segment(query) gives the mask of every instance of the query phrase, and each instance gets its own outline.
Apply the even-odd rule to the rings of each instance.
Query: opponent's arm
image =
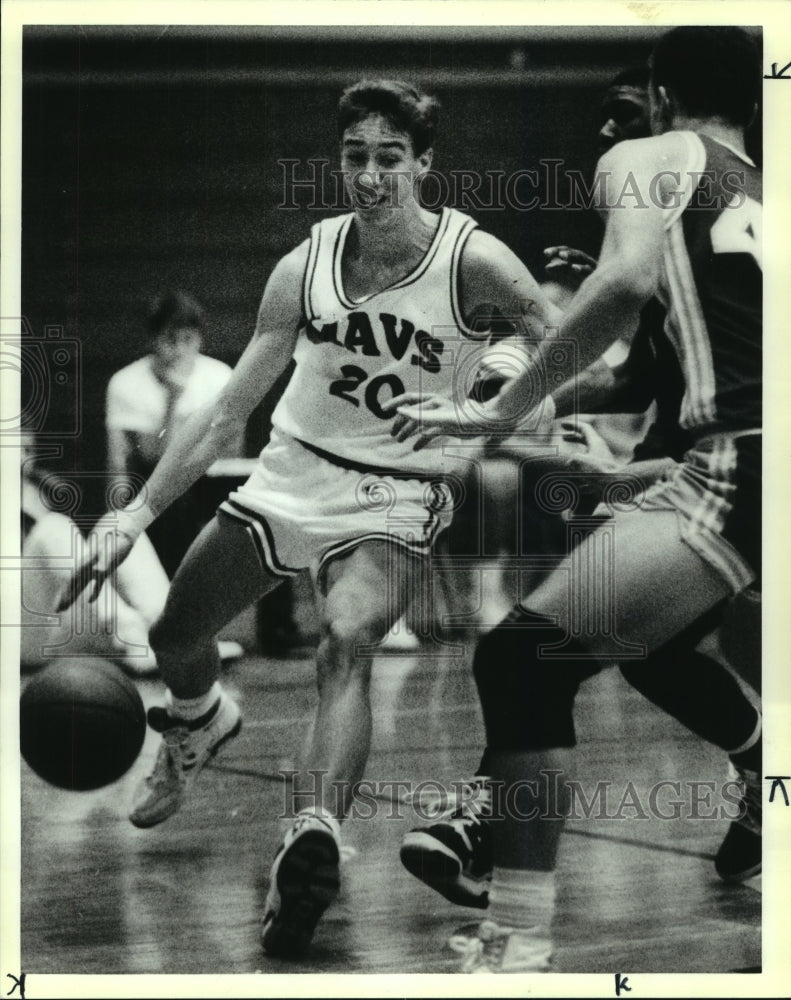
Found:
[[[630,343],[638,326],[642,308],[656,293],[661,275],[668,210],[677,204],[679,189],[684,183],[683,169],[686,159],[686,147],[680,134],[670,133],[664,136],[619,143],[600,160],[597,172],[603,183],[596,183],[597,207],[605,219],[605,233],[597,267],[586,279],[562,316],[556,340],[574,342],[577,351],[568,351],[565,369],[559,367],[556,356],[551,358],[555,337],[546,337],[538,347],[539,364],[569,379],[599,359],[617,338]],[[526,371],[507,386],[497,399],[503,401],[506,393],[524,397],[536,379],[536,372]]]
[[[597,167],[604,183],[594,185],[598,198],[597,206],[605,217],[606,229],[598,266],[583,283],[562,318],[541,293],[540,288],[517,258],[504,249],[495,252],[494,238],[487,261],[474,254],[468,262],[472,302],[465,301],[465,306],[493,300],[510,317],[521,316],[520,326],[531,340],[538,335],[534,365],[526,365],[524,372],[510,380],[484,410],[494,428],[517,427],[536,400],[537,386],[547,390],[540,373],[550,369],[565,382],[599,358],[618,337],[630,342],[638,325],[640,310],[659,288],[667,214],[682,182],[681,170],[686,162],[686,148],[681,134],[669,133],[665,136],[622,142],[604,156]],[[465,415],[464,408],[451,413],[447,405],[432,403],[423,417],[423,432],[466,433],[475,422],[480,426],[481,413]],[[577,350],[565,352],[565,364],[555,349],[558,340],[574,342]],[[404,416],[420,419],[420,407],[401,405],[398,410]]]
[[[598,412],[599,408],[615,389],[616,379],[615,371],[603,358],[599,358],[574,378],[566,381],[552,393],[556,417],[563,417],[579,413],[589,413]]]
[[[580,373],[576,378],[567,381],[552,393],[557,417],[566,416],[575,413],[644,413],[655,399],[655,357],[647,334],[641,326],[631,343],[627,356],[621,363],[613,364],[609,359],[609,350]]]
[[[177,430],[138,498],[121,511],[108,513],[99,521],[93,533],[98,536],[98,551],[76,570],[63,607],[67,607],[90,582],[94,582],[93,599],[97,595],[105,578],[127,555],[139,534],[161,513],[196,481],[243,431],[251,413],[285,368],[293,354],[301,315],[301,286],[307,253],[306,242],[282,259],[274,269],[262,297],[254,335],[219,395],[191,415]],[[108,544],[107,535],[113,536],[113,544]]]
[[[560,328],[560,339],[576,341],[578,363],[584,367],[596,360],[618,337],[630,343],[639,324],[641,310],[658,289],[661,273],[668,213],[682,181],[680,173],[674,170],[685,158],[683,139],[670,132],[665,136],[619,143],[600,160],[597,172],[605,180],[597,189],[599,197],[598,207],[605,220],[605,233],[597,267],[584,282],[565,313]]]

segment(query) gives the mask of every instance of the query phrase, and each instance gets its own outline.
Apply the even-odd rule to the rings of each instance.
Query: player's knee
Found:
[[[319,684],[328,677],[343,674],[355,675],[365,678],[369,676],[372,652],[371,648],[383,632],[384,626],[372,619],[349,614],[334,616],[323,621],[319,652]]]
[[[340,587],[332,592],[324,607],[321,620],[321,636],[327,638],[333,647],[341,651],[346,651],[361,645],[377,644],[385,635],[390,625],[391,614],[386,603],[372,587],[363,585],[344,589],[343,593],[339,593]]]
[[[534,750],[573,746],[576,742],[573,717],[574,702],[580,683],[598,670],[598,664],[589,658],[580,659],[585,650],[568,641],[564,631],[549,622],[543,623],[536,618],[516,613],[482,638],[477,647],[473,665],[473,670],[480,697],[489,748],[505,750]],[[563,658],[548,658],[542,654],[542,647],[560,645],[564,640]]]

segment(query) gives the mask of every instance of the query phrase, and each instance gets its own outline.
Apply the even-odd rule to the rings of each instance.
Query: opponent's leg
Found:
[[[589,537],[532,594],[516,643],[513,639],[515,622],[504,622],[480,643],[475,666],[487,734],[489,772],[495,785],[501,784],[505,795],[501,818],[491,823],[495,861],[491,892],[491,915],[495,925],[517,931],[513,944],[509,933],[505,940],[489,926],[472,944],[490,966],[507,972],[524,961],[526,968],[548,967],[551,948],[550,926],[554,908],[554,865],[563,824],[569,751],[574,744],[573,703],[580,682],[602,662],[622,657],[625,648],[641,648],[649,655],[725,598],[729,589],[722,579],[681,539],[675,513],[639,511],[617,518],[614,541],[611,526],[604,526]],[[599,611],[593,619],[601,628],[582,627],[575,610],[600,601]],[[607,577],[600,563],[605,544],[612,544],[615,562],[609,588],[600,590]],[[528,798],[517,811],[507,805],[517,786],[525,789]],[[524,814],[532,807],[534,818],[525,821]]]
[[[694,733],[738,758],[736,762],[759,770],[761,713],[745,694],[742,688],[726,667],[705,654],[678,641],[672,640],[645,662],[621,664],[621,673],[631,686]]]
[[[726,607],[719,633],[719,642],[722,653],[741,679],[760,696],[762,689],[762,615],[760,581],[756,581],[737,595]]]
[[[715,867],[720,877],[729,882],[739,882],[759,874],[762,866],[762,811],[761,788],[762,758],[762,717],[760,709],[746,694],[742,686],[724,665],[695,647],[698,637],[690,633],[690,642],[683,635],[675,638],[656,651],[645,663],[622,665],[621,671],[627,681],[650,700],[702,738],[726,751],[743,787],[741,815],[732,822],[715,858]],[[696,630],[701,637],[725,620],[738,616],[733,602],[727,602],[721,614],[703,616]],[[753,646],[743,642],[747,660],[759,666],[755,671],[760,677],[760,633],[748,622],[744,632],[753,640]]]
[[[221,667],[215,634],[253,601],[281,581],[263,569],[246,527],[219,515],[206,526],[190,548],[172,582],[163,613],[150,631],[150,640],[168,689],[165,708],[150,708],[148,716],[149,725],[164,736],[153,769],[137,789],[130,819],[137,827],[149,827],[164,821],[180,808],[189,786],[203,766],[241,727],[240,710],[217,681]]]
[[[722,879],[740,882],[761,872],[761,713],[726,667],[694,647],[708,632],[718,626],[722,611],[719,606],[686,631],[668,642],[645,661],[620,666],[624,677],[633,687],[696,734],[726,751],[744,786],[742,815],[732,823],[716,857],[715,866]],[[461,800],[454,800],[445,813],[429,826],[408,831],[402,843],[401,860],[412,874],[455,904],[483,909],[488,906],[493,863],[491,838],[492,793],[488,776],[491,772],[490,751],[486,751]],[[501,628],[499,649],[483,640],[477,651],[479,662],[519,657],[521,651],[506,648],[507,634]],[[518,609],[509,618],[514,624],[521,619]]]
[[[350,806],[354,784],[361,779],[369,753],[371,733],[371,714],[369,691],[373,644],[381,640],[407,607],[415,560],[399,548],[380,542],[366,542],[343,559],[330,564],[322,581],[321,638],[317,653],[318,709],[293,786],[298,817],[286,834],[273,864],[262,932],[262,945],[269,954],[289,958],[300,957],[309,945],[315,926],[339,890],[339,824]]]

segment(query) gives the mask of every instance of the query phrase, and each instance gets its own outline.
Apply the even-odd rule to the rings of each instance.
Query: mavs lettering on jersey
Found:
[[[379,357],[382,353],[375,337],[373,324],[375,322],[382,341],[382,330],[387,352],[398,361],[403,358],[409,346],[413,344],[418,353],[411,356],[410,363],[422,366],[426,370],[436,374],[440,369],[440,356],[444,348],[444,342],[433,337],[423,330],[415,330],[414,323],[387,313],[381,313],[375,318],[363,311],[355,311],[348,314],[344,322],[345,328],[339,331],[338,321],[323,324],[320,329],[309,322],[305,328],[306,335],[313,344],[333,343],[355,353]]]

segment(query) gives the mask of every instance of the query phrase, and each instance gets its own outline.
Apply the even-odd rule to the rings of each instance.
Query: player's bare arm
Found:
[[[75,571],[61,610],[69,605],[90,582],[95,585],[90,599],[95,599],[105,578],[127,556],[139,534],[163,511],[197,481],[243,432],[249,416],[284,370],[294,351],[301,313],[301,287],[309,245],[307,241],[279,261],[268,281],[260,305],[254,334],[220,395],[191,415],[177,431],[143,489],[127,510],[109,512],[98,522],[93,532],[99,539],[98,551]],[[105,535],[113,535],[115,544],[107,547]]]
[[[301,286],[309,244],[305,242],[278,262],[268,282],[260,305],[254,334],[220,395],[196,413],[175,436],[146,484],[145,495],[147,503],[157,515],[194,483],[243,431],[249,416],[284,370],[293,353],[301,314]]]
[[[582,285],[564,315],[560,330],[560,338],[577,341],[577,365],[585,367],[597,360],[618,337],[630,342],[638,326],[640,311],[657,290],[661,274],[665,229],[685,183],[686,145],[681,134],[671,132],[666,135],[620,143],[601,158],[597,170],[597,207],[605,221],[605,232],[598,265]]]
[[[546,296],[527,268],[511,250],[491,234],[476,230],[470,237],[462,255],[460,271],[462,309],[465,317],[485,314],[487,310],[510,321],[527,348],[542,343],[549,331],[558,329],[562,313]],[[476,406],[474,414],[463,399],[449,400],[438,397],[407,394],[393,399],[391,405],[400,411],[392,432],[401,439],[417,434],[415,448],[419,449],[435,437],[447,434],[479,434],[482,419],[496,425],[515,424],[541,401],[536,395],[533,379],[514,379],[503,388],[500,393],[482,409]]]

